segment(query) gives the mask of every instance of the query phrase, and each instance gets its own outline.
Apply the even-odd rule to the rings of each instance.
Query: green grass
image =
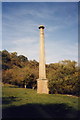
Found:
[[[23,118],[74,118],[78,117],[79,111],[80,113],[79,106],[78,102],[79,98],[75,96],[70,96],[58,94],[37,94],[36,90],[21,88],[16,88],[15,86],[9,85],[4,85],[2,89],[3,105],[2,103],[3,112],[2,110],[3,114],[3,118],[20,118],[18,117]]]

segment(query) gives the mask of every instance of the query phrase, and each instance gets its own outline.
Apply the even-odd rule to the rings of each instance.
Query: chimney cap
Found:
[[[39,29],[41,28],[43,29],[46,28],[42,25],[41,26],[40,24]]]

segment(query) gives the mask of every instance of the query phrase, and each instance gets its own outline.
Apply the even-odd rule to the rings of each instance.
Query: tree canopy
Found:
[[[29,88],[37,88],[37,80],[39,76],[39,63],[35,60],[28,60],[28,58],[26,56],[22,55],[17,55],[17,52],[15,52],[11,53],[6,50],[2,50],[4,51],[0,51],[0,58],[1,58],[2,57],[2,61],[1,63],[1,59],[0,60],[0,67],[2,63],[2,83],[7,83],[16,85],[20,87],[24,87],[24,85]],[[66,60],[64,60],[57,63],[46,64],[46,69],[48,81],[48,85],[50,93],[55,94],[53,93],[68,94],[72,94],[79,95],[80,81],[79,76],[80,78],[80,70],[79,66],[78,66],[76,61]]]

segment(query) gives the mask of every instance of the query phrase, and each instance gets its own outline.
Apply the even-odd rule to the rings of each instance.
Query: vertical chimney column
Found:
[[[49,93],[48,86],[48,79],[47,81],[46,76],[45,63],[45,51],[44,38],[44,28],[46,28],[42,25],[39,26],[40,32],[40,51],[39,55],[40,53],[39,58],[39,79],[37,81],[37,93],[44,93],[48,94]]]
[[[39,27],[40,31],[40,50],[39,63],[39,79],[46,79],[45,65],[45,52],[44,39],[44,26],[41,26]]]

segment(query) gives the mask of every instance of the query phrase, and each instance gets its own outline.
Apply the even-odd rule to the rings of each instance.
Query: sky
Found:
[[[2,0],[0,1],[7,2],[78,2],[80,0]]]
[[[73,60],[78,61],[78,6],[77,2],[3,2],[2,5],[2,47],[3,51],[5,49],[9,51],[10,52],[17,52],[19,56],[20,55],[25,55],[30,60],[35,60],[39,61],[39,28],[38,30],[39,25],[44,25],[45,27],[44,31],[45,33],[45,47],[46,59],[46,63],[55,63],[66,59],[69,60]]]

